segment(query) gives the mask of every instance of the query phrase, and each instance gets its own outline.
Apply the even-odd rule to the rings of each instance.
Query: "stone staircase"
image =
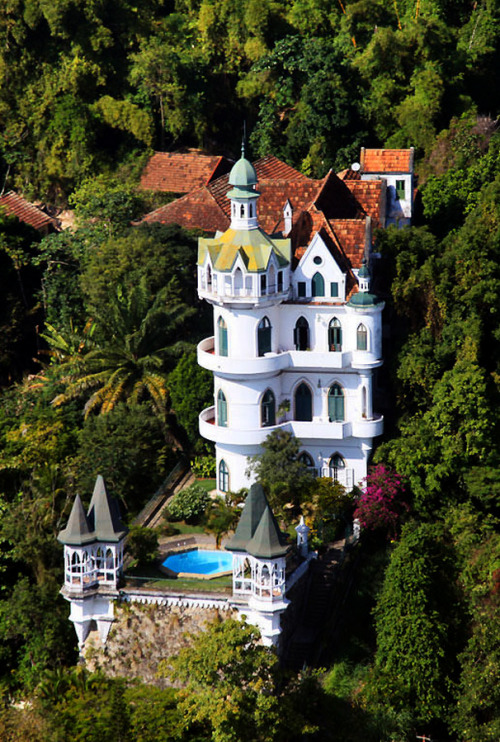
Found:
[[[282,662],[285,667],[298,671],[307,666],[313,666],[317,664],[320,658],[323,641],[324,630],[331,627],[331,618],[335,611],[336,602],[341,599],[343,581],[340,576],[340,566],[344,559],[344,539],[334,543],[322,557],[311,563],[308,587],[299,621],[289,641],[283,650]]]

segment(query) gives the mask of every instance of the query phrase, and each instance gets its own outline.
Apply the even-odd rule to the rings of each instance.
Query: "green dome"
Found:
[[[361,268],[358,273],[358,277],[361,278],[370,278],[370,273],[365,260],[363,260],[363,263]]]
[[[380,303],[381,300],[376,296],[368,292],[363,292],[359,291],[351,297],[348,302],[348,305],[358,307],[367,307],[374,306]]]
[[[257,185],[257,173],[251,162],[247,160],[243,155],[235,164],[231,170],[229,176],[229,184],[243,189]]]

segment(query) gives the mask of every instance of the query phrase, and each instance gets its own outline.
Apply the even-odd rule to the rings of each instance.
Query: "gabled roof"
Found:
[[[65,529],[60,531],[57,538],[61,542],[68,545],[81,546],[95,541],[95,536],[90,526],[79,495],[77,494]]]
[[[121,520],[118,508],[117,503],[108,493],[102,476],[98,474],[96,481],[87,516],[90,526],[95,532],[95,536],[97,541],[118,542],[126,535],[127,530]]]
[[[17,217],[22,222],[29,225],[38,230],[44,230],[50,227],[58,230],[59,226],[57,220],[50,216],[15,192],[10,191],[0,197],[0,204],[8,215]]]
[[[145,190],[159,191],[177,193],[187,193],[195,189],[206,185],[230,170],[233,163],[229,159],[222,156],[210,156],[202,154],[198,149],[193,151],[172,153],[164,152],[155,152],[148,162],[141,176],[140,187]]]
[[[362,173],[374,173],[378,174],[389,173],[408,173],[413,172],[413,160],[414,150],[413,147],[408,149],[369,149],[361,148],[360,164]]]

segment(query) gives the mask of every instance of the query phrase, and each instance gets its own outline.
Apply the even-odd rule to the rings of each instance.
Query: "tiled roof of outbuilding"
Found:
[[[10,191],[0,197],[0,204],[8,215],[17,217],[21,221],[29,225],[38,230],[41,230],[51,226],[57,229],[58,225],[57,220],[50,216],[15,192]]]
[[[156,152],[149,160],[141,176],[140,187],[145,190],[159,191],[177,193],[187,193],[195,189],[208,184],[230,170],[233,163],[229,159],[222,156],[211,156],[205,155],[198,151],[183,152]]]
[[[413,148],[407,149],[369,149],[361,148],[361,156],[360,161],[361,167],[361,171],[365,173],[407,173],[413,171]]]

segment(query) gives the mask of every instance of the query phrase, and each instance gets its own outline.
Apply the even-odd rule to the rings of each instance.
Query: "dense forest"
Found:
[[[500,2],[494,0],[86,0],[4,0],[0,5],[0,190],[14,189],[54,209],[72,208],[77,228],[44,237],[5,214],[0,214],[0,739],[5,740],[127,740],[324,740],[402,742],[426,734],[436,741],[495,742],[500,738],[500,182]],[[211,454],[197,434],[197,412],[211,396],[211,378],[195,364],[194,344],[210,330],[209,312],[195,297],[196,235],[173,226],[130,224],[160,201],[137,189],[138,176],[151,151],[191,147],[235,157],[245,121],[252,157],[274,154],[314,178],[358,160],[360,146],[415,147],[420,205],[414,227],[378,232],[376,249],[380,256],[377,284],[385,299],[387,336],[382,382],[387,429],[374,454],[372,477],[356,505],[363,525],[356,578],[328,667],[285,676],[274,655],[257,644],[254,629],[236,630],[230,621],[205,633],[171,671],[185,686],[181,692],[116,681],[76,669],[75,637],[60,590],[63,552],[56,539],[78,491],[87,502],[97,473],[102,473],[130,522],[180,457]],[[347,494],[306,488],[294,494],[298,507],[337,507]],[[287,482],[268,482],[270,493],[282,491]]]

